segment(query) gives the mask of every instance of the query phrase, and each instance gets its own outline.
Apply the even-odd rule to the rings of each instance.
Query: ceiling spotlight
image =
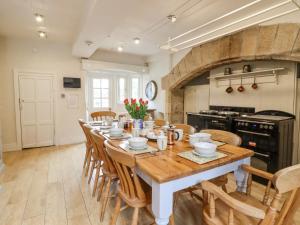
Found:
[[[41,38],[46,38],[47,37],[46,32],[42,31],[38,31],[40,39]]]
[[[122,46],[118,46],[117,49],[120,53],[121,52],[123,51],[123,47]]]
[[[134,37],[134,43],[138,45],[138,43],[139,45],[141,41],[140,38],[136,37],[135,39]]]
[[[40,23],[44,21],[44,16],[40,14],[35,14],[35,18],[36,22]]]
[[[167,18],[173,23],[175,23],[177,19],[178,18],[174,15],[168,15]]]

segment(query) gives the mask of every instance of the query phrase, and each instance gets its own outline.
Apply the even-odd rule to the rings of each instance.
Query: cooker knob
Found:
[[[248,125],[248,123],[245,123],[246,128]]]
[[[263,129],[263,125],[262,124],[259,126],[262,130]]]
[[[269,127],[270,130],[273,130],[274,128],[271,124]]]
[[[264,128],[267,129],[268,129],[268,125],[265,125]]]

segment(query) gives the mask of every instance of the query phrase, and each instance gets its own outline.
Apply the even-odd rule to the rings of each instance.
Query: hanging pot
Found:
[[[253,87],[251,88],[255,90],[259,87],[258,86],[256,82],[256,77],[254,75],[254,81],[251,87]]]
[[[241,78],[241,83],[237,90],[240,92],[243,92],[245,89],[243,85],[242,84],[242,75]]]
[[[225,91],[229,94],[233,92],[233,88],[231,86],[231,80],[229,80],[229,87],[227,87]]]

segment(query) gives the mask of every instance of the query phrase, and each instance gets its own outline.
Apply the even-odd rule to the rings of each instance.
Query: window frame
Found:
[[[87,112],[90,113],[96,111],[106,110],[110,110],[118,112],[122,112],[123,106],[124,103],[120,101],[119,84],[119,78],[125,78],[125,98],[132,99],[132,78],[138,78],[139,82],[139,87],[138,94],[142,99],[144,95],[142,94],[143,88],[143,75],[138,73],[129,72],[123,71],[119,71],[115,70],[115,71],[104,70],[102,71],[92,72],[88,72],[87,77],[88,79],[86,87],[87,88],[86,92],[87,96]],[[109,107],[101,108],[94,108],[93,105],[94,98],[93,95],[93,79],[109,79]]]
[[[112,96],[113,83],[113,79],[106,74],[102,73],[96,74],[92,73],[94,74],[89,74],[88,91],[88,107],[90,112],[96,111],[107,110],[111,109],[113,105]],[[94,103],[93,105],[94,100],[94,96],[93,91],[94,91],[93,82],[94,79],[108,79],[109,83],[109,94],[108,98],[109,102],[109,106],[107,107],[94,107]],[[101,91],[101,88],[100,89]]]

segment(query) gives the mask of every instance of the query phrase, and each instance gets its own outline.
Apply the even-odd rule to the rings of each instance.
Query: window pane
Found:
[[[102,94],[101,98],[108,98],[109,94],[109,90],[107,89],[103,89],[101,90]]]
[[[119,94],[118,98],[119,96],[119,101],[122,102],[124,101],[125,97],[125,78],[120,78],[119,81],[119,87],[118,85],[119,89]]]
[[[100,98],[100,89],[94,89],[93,92],[93,97],[96,98]]]
[[[100,99],[94,99],[93,103],[93,107],[96,108],[100,108],[101,107],[101,103]]]
[[[109,80],[107,79],[101,79],[101,88],[109,88]]]
[[[137,78],[132,78],[132,86],[131,84],[132,88],[132,98],[139,98],[139,79]]]
[[[100,79],[93,79],[93,88],[100,88]]]
[[[109,100],[107,99],[103,99],[101,100],[102,102],[102,107],[109,107]]]

